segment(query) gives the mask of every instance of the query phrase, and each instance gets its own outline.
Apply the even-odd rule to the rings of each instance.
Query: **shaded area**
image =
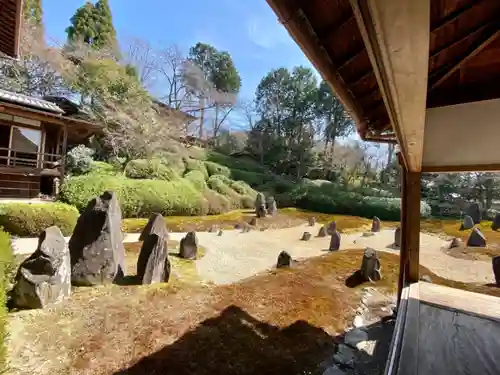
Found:
[[[141,360],[129,368],[115,373],[117,375],[170,374],[174,375],[265,374],[294,374],[311,373],[318,370],[318,364],[329,354],[333,354],[335,340],[323,330],[313,326],[304,321],[298,321],[283,329],[258,320],[234,305],[225,309],[217,317],[205,320],[192,331],[187,333],[174,343]]]

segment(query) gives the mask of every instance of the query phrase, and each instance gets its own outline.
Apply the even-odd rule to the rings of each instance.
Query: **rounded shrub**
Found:
[[[206,168],[209,175],[209,176],[216,175],[223,175],[229,178],[231,176],[231,172],[229,168],[227,167],[214,162],[209,161],[205,161],[204,163]]]
[[[90,171],[93,160],[94,150],[91,149],[83,145],[78,145],[72,149],[66,154],[65,161],[67,171],[75,175],[87,173]]]
[[[196,189],[192,183],[184,178],[171,181],[139,179],[129,179],[123,176],[109,176],[87,175],[85,176],[77,176],[67,179],[62,188],[60,198],[63,201],[74,205],[80,210],[84,209],[90,200],[108,190],[116,192],[121,206],[123,217],[146,217],[154,213],[160,213],[164,215],[199,215],[204,213],[204,201],[202,193]]]
[[[90,169],[88,173],[92,174],[96,174],[115,175],[120,174],[120,170],[114,165],[105,162],[99,161],[93,161],[91,164]]]
[[[137,159],[129,162],[125,168],[125,176],[132,179],[154,179],[170,181],[174,180],[179,178],[179,175],[171,168],[161,163],[160,159],[145,160],[147,159]]]
[[[242,170],[236,169],[231,169],[231,178],[234,180],[240,180],[245,182],[251,186],[254,187],[260,186],[266,183],[273,181],[275,177],[273,175]]]
[[[42,231],[51,226],[58,226],[65,236],[71,235],[79,215],[78,211],[75,207],[62,203],[6,203],[0,205],[0,224],[5,230],[13,235],[24,237],[37,237]]]
[[[250,197],[250,198],[255,199],[257,193],[258,192],[253,189],[246,183],[243,181],[231,181],[229,186],[235,191],[239,194],[242,195]]]
[[[232,209],[232,205],[229,199],[225,196],[214,191],[210,189],[206,189],[203,194],[204,196],[206,208],[206,213],[210,215],[216,215],[224,213],[229,211]]]
[[[207,188],[207,185],[204,176],[202,172],[195,170],[193,170],[188,172],[184,175],[184,179],[185,179],[191,182],[197,189],[202,191]]]
[[[225,176],[221,175],[213,175],[208,179],[207,184],[209,188],[225,196],[229,199],[231,203],[233,208],[241,208],[241,195],[232,189],[229,185],[232,181]]]
[[[203,175],[205,180],[209,178],[209,174],[205,165],[203,161],[198,160],[190,158],[186,158],[184,159],[185,169],[186,173],[193,170],[200,171]]]

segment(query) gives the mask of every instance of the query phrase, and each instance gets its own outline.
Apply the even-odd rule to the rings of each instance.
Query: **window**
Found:
[[[10,160],[9,165],[14,166],[24,166],[37,167],[38,153],[41,146],[41,131],[39,130],[25,128],[17,126],[12,126],[10,150]]]

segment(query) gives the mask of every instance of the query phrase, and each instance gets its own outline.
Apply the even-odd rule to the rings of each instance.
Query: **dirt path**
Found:
[[[285,250],[295,259],[312,257],[324,254],[329,245],[330,237],[319,238],[315,237],[321,225],[313,227],[305,225],[299,227],[243,233],[239,230],[226,230],[221,237],[217,233],[197,232],[199,243],[206,248],[206,255],[196,263],[200,279],[218,284],[228,284],[249,277],[273,267],[280,252]],[[457,281],[485,283],[494,282],[493,275],[490,262],[474,260],[457,259],[446,254],[440,249],[449,243],[438,236],[421,233],[420,238],[420,263],[442,277]],[[388,229],[369,237],[364,237],[362,233],[342,234],[341,250],[357,248],[371,247],[377,250],[398,253],[400,252],[392,248],[394,236],[394,230]],[[36,247],[36,239],[18,239],[15,245],[17,253],[27,252],[31,253]],[[299,241],[304,231],[312,232],[313,237],[309,242]],[[138,234],[126,234],[125,242],[133,242],[138,240]],[[186,234],[182,233],[170,233],[171,239],[179,241]]]

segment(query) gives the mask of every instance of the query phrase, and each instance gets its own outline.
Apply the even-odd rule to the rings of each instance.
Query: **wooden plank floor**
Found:
[[[500,298],[462,291],[428,283],[421,282],[412,285],[406,295],[408,299],[404,317],[405,321],[401,343],[401,350],[396,373],[402,375],[500,375]]]

